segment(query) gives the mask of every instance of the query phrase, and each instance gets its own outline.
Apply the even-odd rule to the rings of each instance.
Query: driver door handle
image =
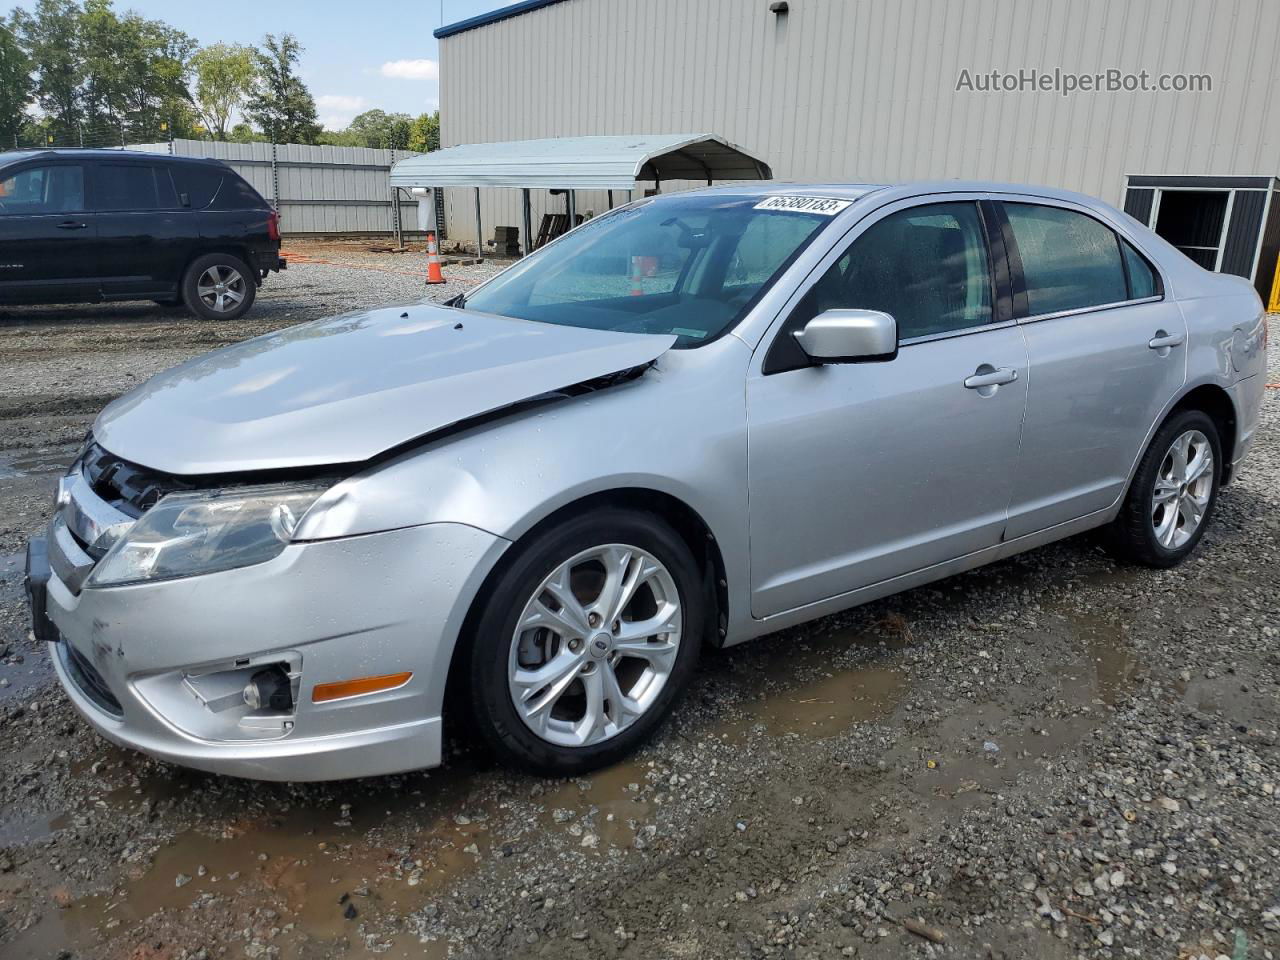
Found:
[[[68,220],[59,223],[56,225],[58,229],[71,230],[87,228],[87,222],[72,220]]]
[[[988,368],[988,371],[977,372],[963,380],[963,386],[968,389],[978,389],[1007,384],[1017,380],[1018,375],[1016,370],[1011,368],[1000,368],[992,369]]]
[[[1158,331],[1157,335],[1150,340],[1148,344],[1149,348],[1155,350],[1180,346],[1184,341],[1185,337],[1181,334],[1165,334],[1164,331]]]

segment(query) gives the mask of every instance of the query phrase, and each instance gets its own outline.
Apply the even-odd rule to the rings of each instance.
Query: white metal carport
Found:
[[[519,188],[522,192],[523,224],[521,243],[524,255],[531,251],[531,219],[529,193],[531,189],[562,190],[566,192],[570,228],[575,224],[575,189],[605,190],[621,190],[633,191],[639,183],[653,182],[658,190],[663,180],[694,180],[698,181],[771,179],[770,165],[714,134],[668,134],[654,135],[573,137],[461,145],[407,158],[393,165],[389,183],[396,189],[467,187],[476,188],[477,253],[483,255],[479,189],[483,187]]]

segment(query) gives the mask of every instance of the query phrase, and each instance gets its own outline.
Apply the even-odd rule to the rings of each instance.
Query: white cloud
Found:
[[[428,59],[403,59],[384,62],[380,68],[381,76],[400,79],[429,80],[437,80],[439,73],[439,67],[436,61]]]
[[[326,128],[335,130],[344,128],[354,116],[366,109],[370,103],[365,97],[356,95],[346,95],[324,94],[316,97],[319,119]]]

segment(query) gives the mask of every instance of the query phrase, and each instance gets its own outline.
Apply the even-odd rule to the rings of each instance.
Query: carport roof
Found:
[[[768,164],[714,134],[667,134],[653,135],[573,137],[460,145],[408,158],[395,164],[389,176],[392,187],[506,187],[551,189],[633,189],[638,181],[683,180],[759,180],[773,177]]]

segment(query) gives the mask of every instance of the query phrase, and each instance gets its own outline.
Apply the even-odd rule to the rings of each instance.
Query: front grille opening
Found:
[[[184,482],[175,477],[136,465],[115,456],[94,442],[81,459],[81,469],[93,492],[104,501],[124,513],[135,518],[139,517],[167,493],[195,488],[194,484]]]
[[[273,469],[205,475],[173,475],[135,464],[111,453],[95,442],[91,442],[72,469],[79,469],[95,495],[119,511],[137,520],[163,497],[171,493],[232,488],[278,482],[313,481],[335,483],[355,472],[360,464],[319,467]]]
[[[81,693],[103,711],[118,719],[123,719],[122,706],[95,667],[64,639],[57,644],[64,667],[69,676]]]

